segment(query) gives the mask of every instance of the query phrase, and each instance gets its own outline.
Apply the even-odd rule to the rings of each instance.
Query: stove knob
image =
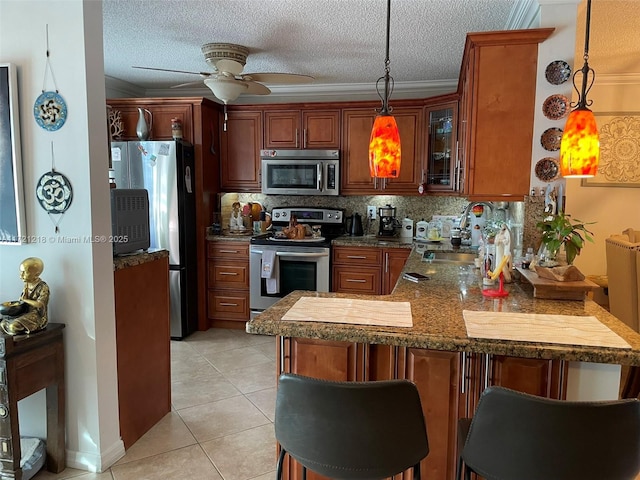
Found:
[[[280,214],[281,213],[277,212],[273,215],[276,219],[280,217]]]

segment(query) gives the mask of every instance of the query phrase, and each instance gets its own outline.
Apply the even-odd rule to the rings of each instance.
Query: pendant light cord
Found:
[[[384,75],[377,80],[376,87],[377,92],[382,101],[382,107],[379,113],[385,115],[389,114],[392,110],[388,103],[389,98],[393,90],[394,85],[394,81],[390,74],[390,16],[391,0],[387,0],[386,32],[386,50]],[[380,82],[384,80],[384,97],[380,93]]]
[[[587,101],[586,97],[595,81],[595,71],[588,65],[589,53],[590,28],[591,8],[591,0],[587,0],[586,19],[586,28],[584,53],[583,57],[584,61],[582,68],[574,73],[573,80],[574,88],[579,95],[578,102],[571,102],[571,107],[576,107],[580,109],[584,109],[592,104],[592,100]],[[579,72],[582,74],[582,82],[581,89],[578,89],[576,82],[576,77]]]

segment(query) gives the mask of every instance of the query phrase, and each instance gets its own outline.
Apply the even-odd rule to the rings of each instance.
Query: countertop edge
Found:
[[[113,261],[113,269],[114,271],[139,265],[154,261],[159,259],[168,258],[169,256],[169,251],[164,249],[160,249],[158,250],[154,250],[135,252],[131,254],[114,256]]]

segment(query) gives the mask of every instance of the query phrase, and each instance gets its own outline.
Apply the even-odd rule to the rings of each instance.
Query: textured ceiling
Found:
[[[358,100],[363,93],[375,99],[375,80],[383,74],[385,49],[386,5],[385,0],[103,0],[105,73],[109,79],[123,80],[129,91],[139,96],[167,96],[200,95],[212,97],[211,93],[202,83],[186,88],[169,89],[174,85],[200,80],[197,75],[139,70],[131,66],[144,66],[198,72],[211,72],[200,50],[201,45],[212,42],[238,43],[249,48],[250,52],[244,72],[282,72],[315,76],[314,84],[292,88],[269,85],[275,94],[267,97],[241,96],[235,103],[274,101],[281,92],[294,91],[311,98],[315,92],[340,90]],[[468,32],[526,28],[515,23],[517,9],[536,0],[392,0],[390,39],[391,74],[396,82],[395,99],[414,95],[422,89],[430,95],[453,91],[458,77],[465,37]],[[640,74],[640,0],[592,0],[590,64],[599,73]],[[576,48],[580,57],[584,39],[584,0],[578,8]]]
[[[315,77],[314,85],[337,84],[369,84],[375,95],[375,80],[383,74],[385,50],[386,20],[386,0],[103,0],[105,75],[129,82],[144,89],[163,89],[181,83],[198,80],[198,76],[145,71],[130,68],[135,65],[199,72],[210,71],[200,50],[202,44],[213,42],[237,43],[249,48],[250,52],[244,72],[280,72],[304,74]],[[393,0],[391,6],[390,48],[391,74],[397,83],[434,81],[451,85],[458,77],[465,37],[468,32],[506,29],[511,10],[518,0]]]

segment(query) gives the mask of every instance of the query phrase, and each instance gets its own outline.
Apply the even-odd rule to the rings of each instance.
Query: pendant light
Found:
[[[600,155],[598,130],[593,112],[588,107],[594,102],[586,100],[586,95],[593,85],[595,78],[595,71],[588,64],[588,57],[590,26],[591,0],[587,0],[585,45],[584,54],[584,64],[581,70],[575,72],[573,78],[574,87],[579,96],[575,109],[570,113],[565,126],[561,142],[560,159],[561,176],[569,178],[581,178],[592,177],[596,175]],[[582,86],[580,91],[576,85],[576,76],[578,72],[582,72]],[[588,79],[590,82],[587,87]]]
[[[371,178],[397,178],[400,172],[401,156],[400,136],[395,118],[391,114],[392,110],[389,106],[388,101],[393,88],[394,82],[390,74],[389,46],[390,18],[390,8],[391,0],[387,0],[387,18],[386,53],[384,75],[377,80],[376,89],[382,101],[382,107],[375,119],[371,134],[369,148],[369,164]],[[380,94],[380,82],[384,82],[384,96]]]

